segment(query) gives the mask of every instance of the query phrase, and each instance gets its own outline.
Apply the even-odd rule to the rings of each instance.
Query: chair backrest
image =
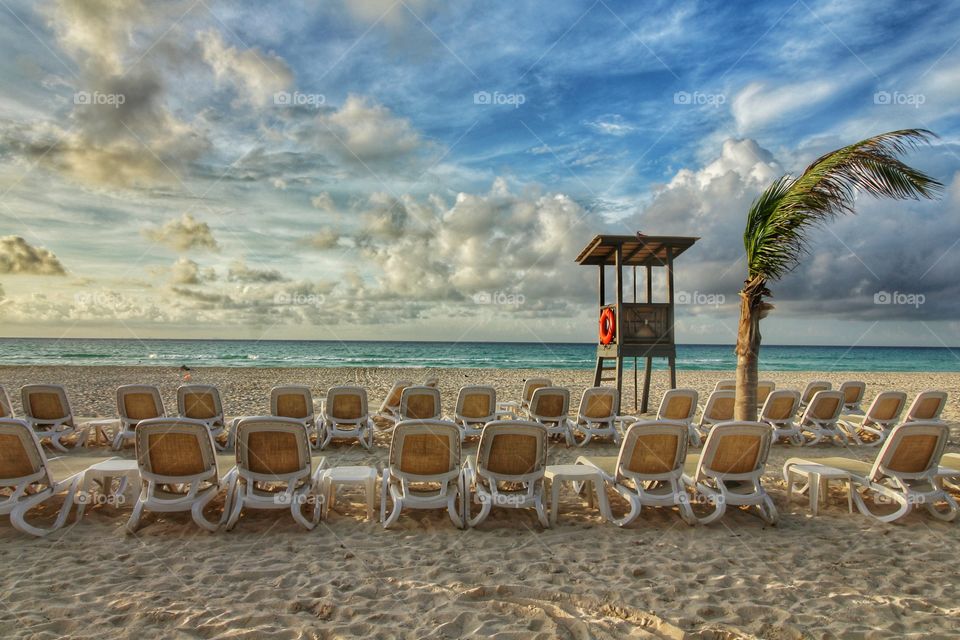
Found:
[[[215,478],[218,471],[218,467],[211,433],[203,421],[186,418],[165,418],[148,419],[139,423],[136,432],[136,454],[141,473],[145,477],[160,482],[175,484],[186,478],[195,477],[206,477]]]
[[[936,474],[943,452],[949,437],[949,428],[945,423],[933,421],[918,421],[897,425],[890,433],[872,467],[870,479],[878,481],[885,476],[899,477],[905,479],[927,477]]]
[[[459,473],[461,454],[460,433],[456,425],[449,422],[437,420],[406,420],[398,423],[393,431],[389,457],[390,474],[416,482],[443,481]]]
[[[840,392],[844,394],[844,408],[847,410],[858,410],[862,402],[865,393],[866,385],[864,381],[844,381],[839,388]]]
[[[156,386],[148,385],[124,385],[117,388],[117,406],[118,414],[125,427],[133,427],[142,420],[157,418],[165,416],[165,412],[160,392]]]
[[[570,403],[570,394],[568,389],[560,387],[541,387],[535,390],[529,402],[529,413],[532,420],[551,423],[560,421],[568,416]]]
[[[945,407],[947,399],[947,392],[928,390],[920,393],[916,397],[907,412],[905,422],[916,421],[932,421],[939,420],[942,412]]]
[[[827,391],[832,389],[832,382],[820,380],[815,380],[807,384],[801,395],[801,403],[805,405],[810,403],[815,394],[820,391]]]
[[[325,418],[335,423],[339,421],[348,422],[357,422],[365,420],[368,416],[368,400],[366,391],[363,387],[343,385],[330,388],[327,393],[324,414]]]
[[[900,391],[884,391],[877,395],[873,400],[865,413],[865,420],[883,425],[887,425],[891,426],[898,421],[906,404],[907,394]]]
[[[36,434],[25,421],[9,417],[0,419],[0,487],[9,487],[25,482],[41,482],[53,486],[53,479],[50,475],[46,456]]]
[[[178,405],[178,412],[181,417],[199,420],[223,420],[223,409],[219,391],[214,385],[192,384],[190,385],[182,385],[177,389]]]
[[[264,481],[285,476],[298,475],[310,475],[311,468],[310,447],[307,428],[300,420],[292,417],[263,416],[242,418],[236,425],[236,462],[239,469],[255,479]]]
[[[736,379],[720,379],[716,384],[713,391],[735,391],[736,387]]]
[[[760,380],[757,382],[756,401],[758,406],[762,406],[768,397],[776,388],[776,382],[769,380]]]
[[[314,417],[314,409],[312,395],[310,388],[302,385],[273,386],[270,397],[271,411],[272,416],[298,419],[302,420]]]
[[[758,475],[762,472],[767,460],[772,440],[772,431],[769,425],[756,422],[726,422],[714,426],[707,437],[697,467],[696,478],[707,477],[735,479]]]
[[[714,424],[731,420],[733,419],[735,407],[735,391],[729,390],[721,390],[712,392],[708,399],[703,411],[701,422],[708,424]]]
[[[525,380],[522,392],[522,403],[528,404],[531,400],[533,395],[537,389],[554,386],[550,378],[542,377],[533,377]]]
[[[434,376],[426,377],[422,385],[423,386],[434,388],[437,388],[439,383],[439,378]]]
[[[390,411],[394,412],[399,411],[402,393],[408,387],[412,386],[414,382],[407,380],[403,380],[395,382],[381,404],[379,411],[383,412]]]
[[[694,418],[698,409],[698,402],[699,396],[697,391],[693,389],[671,389],[665,393],[659,406],[656,418],[659,421],[677,421],[689,424]]]
[[[401,420],[431,420],[440,419],[442,412],[440,392],[435,388],[420,386],[411,386],[403,390],[400,403],[399,415]]]
[[[473,422],[488,422],[496,419],[496,390],[489,386],[464,386],[459,391],[454,416],[458,419]]]
[[[543,476],[547,460],[547,429],[542,425],[534,422],[505,420],[489,423],[483,429],[478,447],[477,465],[481,473],[488,475],[498,481],[511,482],[524,482]]]
[[[627,430],[617,459],[617,475],[633,479],[635,482],[652,481],[674,477],[679,477],[682,473],[688,445],[688,425],[665,420],[635,422]]]
[[[843,409],[843,402],[844,396],[840,391],[822,390],[813,395],[803,414],[803,424],[810,424],[814,423],[823,424],[830,424],[834,423],[839,419]]]
[[[72,423],[73,413],[64,387],[60,385],[26,385],[21,388],[21,399],[24,412],[26,416],[40,422],[62,422],[66,424]]]
[[[15,414],[6,391],[2,385],[0,385],[0,418],[14,418]]]
[[[589,420],[600,422],[610,421],[617,417],[619,406],[619,391],[614,387],[592,387],[584,390],[578,409],[578,419]]]
[[[773,390],[767,397],[760,412],[760,421],[775,424],[783,424],[792,421],[797,411],[800,401],[800,393],[793,390]]]

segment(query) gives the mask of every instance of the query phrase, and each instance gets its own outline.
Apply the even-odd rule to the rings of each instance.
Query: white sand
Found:
[[[778,445],[764,480],[782,513],[778,527],[768,527],[750,513],[732,513],[710,527],[689,528],[672,511],[648,510],[626,530],[607,524],[571,493],[563,494],[559,526],[542,531],[532,513],[497,511],[477,530],[457,531],[442,512],[406,512],[392,531],[366,521],[359,494],[348,495],[315,532],[304,532],[284,512],[254,512],[243,517],[234,532],[209,534],[195,527],[187,514],[149,515],[135,538],[122,534],[129,507],[97,506],[82,521],[40,541],[24,536],[0,519],[0,634],[4,637],[265,637],[288,638],[491,636],[507,638],[606,637],[713,638],[813,638],[950,637],[960,625],[960,582],[957,567],[958,528],[916,512],[898,525],[882,525],[847,511],[845,499],[835,490],[818,518],[810,518],[804,501],[787,505],[779,467],[798,450]],[[269,387],[279,383],[308,383],[319,396],[331,384],[357,382],[369,388],[372,403],[379,403],[391,381],[400,377],[425,378],[428,370],[298,369],[204,369],[192,371],[193,381],[218,384],[229,414],[266,413]],[[94,367],[1,367],[0,382],[12,394],[27,381],[65,383],[79,415],[114,415],[114,387],[133,382],[159,384],[169,409],[181,374],[174,369]],[[853,377],[868,382],[867,399],[879,390],[940,388],[952,394],[945,418],[956,421],[960,374],[797,373],[767,374],[781,386],[796,387],[815,377],[839,382]],[[430,370],[440,376],[445,405],[450,408],[462,383],[492,383],[503,397],[515,397],[528,370]],[[356,446],[335,446],[322,453],[332,465],[383,463],[389,440],[382,434],[372,454]],[[61,475],[111,455],[104,447],[71,453],[52,464]],[[592,442],[587,449],[552,446],[550,462],[571,462],[580,454],[614,455],[613,445]],[[680,372],[679,384],[707,393],[724,372]],[[593,375],[584,371],[550,371],[555,383],[570,387],[575,400]],[[654,382],[654,407],[667,383],[662,373]],[[836,448],[804,449],[803,455],[837,455]],[[869,460],[875,449],[842,453]],[[625,411],[632,410],[632,390],[626,389]],[[229,468],[229,456],[221,456],[221,473]]]

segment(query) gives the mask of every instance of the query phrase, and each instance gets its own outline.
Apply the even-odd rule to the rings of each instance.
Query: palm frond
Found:
[[[825,154],[809,165],[799,177],[782,176],[767,188],[751,205],[744,235],[744,243],[748,260],[749,278],[777,279],[795,267],[801,257],[808,252],[807,235],[809,230],[838,216],[854,212],[854,198],[857,192],[894,199],[934,198],[944,186],[932,177],[903,163],[898,157],[928,142],[935,134],[923,129],[908,129],[881,134]]]

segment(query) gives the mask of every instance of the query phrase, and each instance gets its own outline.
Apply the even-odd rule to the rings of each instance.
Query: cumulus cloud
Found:
[[[308,239],[309,246],[321,250],[330,249],[337,246],[340,236],[338,232],[332,228],[327,227],[322,229]]]
[[[277,55],[252,48],[240,50],[225,43],[220,32],[212,29],[198,33],[198,40],[202,49],[203,58],[213,70],[218,82],[230,84],[251,104],[262,106],[273,102],[275,93],[283,91],[293,83],[293,74],[284,60]]]
[[[238,260],[230,264],[227,277],[228,281],[236,282],[255,283],[281,282],[288,279],[281,272],[271,269],[261,269],[250,267],[243,261]]]
[[[44,248],[31,245],[21,236],[0,236],[0,274],[16,274],[49,275],[61,276],[66,275],[66,270],[54,253]]]
[[[335,204],[332,198],[328,192],[322,192],[311,199],[311,205],[315,208],[321,211],[335,211]]]
[[[152,241],[162,244],[177,251],[183,252],[195,249],[206,249],[218,251],[219,247],[208,224],[195,219],[190,213],[185,213],[181,218],[168,221],[161,228],[145,229],[143,232],[145,236]]]
[[[395,159],[412,153],[422,146],[422,140],[408,119],[395,116],[388,108],[370,101],[362,96],[350,95],[339,109],[328,113],[322,113],[317,116],[317,123],[311,127],[314,136],[324,147],[347,161],[377,162]]]
[[[215,279],[215,271],[211,268],[202,269],[198,263],[184,256],[179,258],[172,266],[170,270],[170,283],[177,285],[197,285]]]

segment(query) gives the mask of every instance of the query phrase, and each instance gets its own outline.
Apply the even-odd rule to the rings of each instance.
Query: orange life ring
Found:
[[[607,345],[611,343],[615,337],[616,327],[616,321],[614,312],[612,308],[608,307],[601,312],[599,320],[599,340],[602,345]]]

